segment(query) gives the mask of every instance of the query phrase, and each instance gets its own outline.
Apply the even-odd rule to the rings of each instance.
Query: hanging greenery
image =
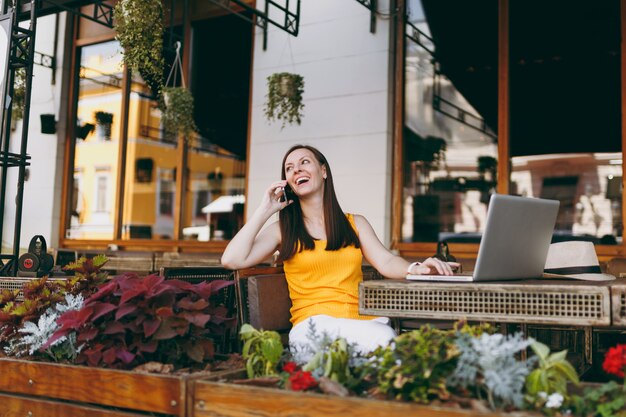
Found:
[[[163,54],[163,8],[161,0],[121,0],[115,5],[114,12],[116,37],[124,51],[123,58],[125,64],[130,68],[139,72],[156,97],[160,95],[163,84],[164,61]]]
[[[94,112],[94,117],[96,121],[97,124],[111,124],[113,120],[113,114],[108,112],[102,111],[98,111]]]
[[[25,96],[26,82],[26,68],[19,68],[15,70],[14,79],[14,88],[12,100],[12,120],[19,120],[23,119],[24,115]]]
[[[175,135],[182,134],[186,136],[198,130],[194,120],[194,99],[190,91],[184,87],[164,87],[163,94],[165,106],[161,119],[166,133]]]
[[[304,105],[302,101],[304,90],[304,80],[301,75],[289,73],[275,73],[267,78],[268,84],[268,88],[267,101],[264,109],[266,117],[269,121],[282,120],[282,129],[287,124],[297,123],[299,125],[303,116],[303,111]]]

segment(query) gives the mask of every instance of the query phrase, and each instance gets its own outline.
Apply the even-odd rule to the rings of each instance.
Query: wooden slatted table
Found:
[[[609,282],[599,282],[568,280],[535,280],[488,282],[482,283],[426,282],[398,280],[366,281],[359,285],[359,309],[361,314],[391,317],[451,320],[491,321],[528,324],[550,324],[576,326],[626,326],[626,277]]]

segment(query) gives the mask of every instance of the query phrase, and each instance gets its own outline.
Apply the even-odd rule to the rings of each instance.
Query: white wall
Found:
[[[249,160],[247,215],[251,215],[259,203],[263,192],[270,183],[280,178],[281,162],[285,152],[293,145],[299,143],[315,146],[327,157],[332,170],[339,201],[344,211],[361,214],[367,218],[384,244],[388,244],[390,239],[391,130],[392,126],[389,119],[389,20],[377,18],[376,34],[370,33],[370,12],[355,0],[302,0],[299,36],[294,37],[270,25],[267,50],[263,50],[263,32],[257,28],[255,34],[252,89],[252,119]],[[268,124],[264,116],[263,109],[267,88],[266,77],[277,72],[293,72],[302,75],[305,81],[304,114],[301,125],[286,126],[282,131],[280,123]],[[379,11],[389,13],[387,0],[379,2]],[[263,1],[257,3],[257,8],[263,10]],[[279,18],[270,10],[270,17]]]
[[[44,235],[49,247],[58,246],[61,194],[64,133],[57,129],[57,134],[41,134],[40,114],[53,113],[59,120],[59,109],[61,105],[61,81],[62,77],[64,28],[66,13],[60,13],[58,32],[59,31],[56,61],[56,83],[52,85],[52,69],[38,65],[34,66],[28,137],[27,152],[31,157],[30,175],[24,186],[23,210],[22,214],[20,247],[26,250],[32,237],[39,234]],[[18,168],[9,168],[7,178],[7,197],[5,202],[4,223],[2,238],[3,254],[12,252],[16,210],[15,199],[17,191]],[[35,51],[53,56],[54,46],[55,15],[39,18],[37,22]],[[20,153],[23,122],[19,121],[15,130],[11,133],[10,144],[12,152]]]

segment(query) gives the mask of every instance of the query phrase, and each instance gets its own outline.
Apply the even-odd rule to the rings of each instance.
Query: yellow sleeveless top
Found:
[[[335,251],[325,251],[327,242],[323,240],[314,240],[315,246],[313,250],[305,250],[298,252],[290,259],[284,262],[284,270],[292,302],[291,315],[291,322],[295,325],[309,317],[322,314],[338,318],[344,318],[368,320],[375,317],[360,315],[358,311],[358,285],[362,280],[362,254],[360,249],[353,246],[345,247]],[[358,234],[352,214],[347,214],[348,219],[354,229]]]

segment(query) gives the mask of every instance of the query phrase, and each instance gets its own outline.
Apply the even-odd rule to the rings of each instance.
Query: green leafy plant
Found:
[[[163,52],[163,8],[161,0],[119,0],[114,9],[114,28],[116,32],[116,37],[124,51],[123,58],[125,64],[130,68],[139,72],[144,80],[150,87],[155,96],[159,97],[163,84],[164,63]]]
[[[205,363],[214,357],[214,339],[223,335],[227,326],[234,324],[234,319],[227,317],[226,307],[215,304],[213,296],[227,286],[232,285],[232,281],[218,280],[193,284],[178,280],[167,280],[156,275],[140,277],[135,274],[126,274],[116,277],[100,286],[97,292],[85,300],[81,310],[67,312],[58,319],[59,329],[42,348],[47,348],[60,338],[75,333],[77,342],[86,345],[76,359],[76,363],[114,368],[128,369],[150,361],[172,364],[176,369]]]
[[[540,393],[544,393],[544,396],[558,393],[565,397],[567,396],[568,383],[579,384],[579,379],[577,373],[573,367],[566,359],[567,350],[551,354],[549,347],[537,341],[533,341],[530,346],[538,359],[538,366],[527,376],[526,383],[526,392],[528,399],[532,402],[543,399],[538,397]]]
[[[610,374],[622,379],[622,384],[612,381],[597,387],[591,388],[587,388],[582,396],[572,396],[571,403],[571,407],[575,415],[585,416],[618,417],[626,417],[626,344],[621,344],[609,349],[606,354],[602,366],[604,371]]]
[[[18,357],[26,355],[35,356],[41,353],[48,359],[55,361],[74,361],[76,357],[80,352],[83,346],[77,346],[75,334],[58,339],[46,349],[42,349],[51,336],[57,331],[58,327],[57,320],[60,315],[68,311],[79,310],[82,306],[84,298],[80,295],[74,296],[66,293],[64,302],[55,305],[47,309],[45,313],[40,316],[37,322],[26,321],[18,331],[20,336],[9,340],[9,342],[4,348],[5,353],[10,356],[14,356]]]
[[[247,374],[249,378],[277,375],[279,374],[277,367],[284,350],[280,336],[276,331],[270,331],[258,330],[248,324],[243,324],[240,331],[240,336],[244,344],[242,350],[242,355],[246,363]]]
[[[312,372],[312,374],[326,377],[332,380],[343,384],[347,382],[351,379],[351,375],[349,367],[349,362],[351,354],[346,339],[342,338],[338,338],[333,341],[325,348],[318,351],[315,355],[302,369],[305,371]]]
[[[109,261],[105,255],[101,254],[91,258],[81,257],[75,262],[71,263],[64,267],[64,271],[75,274],[67,278],[65,282],[69,293],[76,295],[80,294],[84,297],[88,297],[97,290],[100,285],[107,281],[108,277],[108,273],[101,268]]]
[[[282,121],[282,129],[287,124],[297,123],[299,125],[303,116],[303,111],[304,105],[302,101],[304,90],[304,80],[301,75],[288,73],[276,73],[271,75],[267,78],[268,84],[268,92],[264,110],[266,117],[269,121],[274,121],[278,120]]]
[[[524,398],[523,394],[526,378],[530,372],[533,360],[522,361],[517,359],[516,355],[527,348],[532,341],[524,338],[521,333],[507,336],[500,334],[490,334],[484,333],[476,338],[466,333],[458,333],[455,342],[460,354],[454,372],[448,379],[449,386],[463,389],[472,388],[477,398],[482,398],[485,394],[492,409],[503,408],[513,406],[518,408],[522,406]]]
[[[374,391],[374,395],[379,393],[391,398],[426,403],[435,398],[444,399],[448,398],[450,394],[446,386],[446,380],[456,367],[459,352],[454,344],[453,333],[433,328],[429,326],[424,326],[418,330],[405,333],[395,338],[390,346],[377,348],[370,356],[370,360],[365,364],[366,374],[370,376],[377,385]]]
[[[62,300],[67,290],[65,282],[48,280],[47,276],[24,284],[22,289],[23,295],[23,299],[19,300],[19,290],[5,290],[0,293],[0,342],[9,342],[10,340],[19,336],[18,330],[23,327],[24,323],[28,321],[36,321],[48,308]]]
[[[572,395],[569,407],[573,415],[587,417],[591,416],[610,417],[626,417],[626,391],[623,386],[614,381],[610,381],[597,387],[590,387],[586,388],[583,395]]]
[[[186,136],[198,130],[194,120],[194,100],[190,91],[184,87],[166,87],[163,89],[165,108],[161,120],[166,132],[173,135],[182,134]]]
[[[74,276],[63,280],[50,280],[47,276],[24,284],[22,288],[23,297],[20,301],[19,296],[20,290],[5,290],[0,293],[0,343],[19,345],[19,341],[23,336],[20,332],[28,322],[39,322],[40,316],[54,308],[57,304],[67,300],[66,295],[79,295],[85,298],[96,291],[98,286],[106,281],[108,274],[100,269],[108,261],[105,255],[99,255],[91,259],[83,257],[65,267],[66,270],[74,272]]]

